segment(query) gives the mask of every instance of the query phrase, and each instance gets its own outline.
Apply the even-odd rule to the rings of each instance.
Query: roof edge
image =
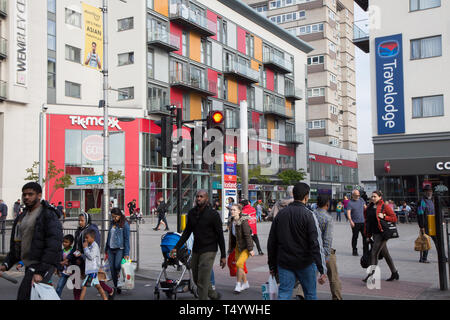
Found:
[[[314,50],[314,48],[306,42],[294,36],[282,28],[273,23],[268,19],[257,12],[249,6],[240,0],[217,0],[221,3],[253,21],[265,29],[270,31],[279,37],[288,42],[293,46],[307,54]]]

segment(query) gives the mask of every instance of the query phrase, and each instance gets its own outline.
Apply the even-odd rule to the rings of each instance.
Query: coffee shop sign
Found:
[[[449,170],[450,170],[450,161],[448,162],[440,162],[436,163],[436,169],[440,171]]]
[[[70,118],[72,126],[78,125],[84,128],[85,130],[89,126],[103,126],[104,124],[104,118],[100,117],[87,117],[73,116],[68,117]],[[112,128],[116,128],[120,130],[122,129],[119,125],[119,120],[116,118],[109,118],[108,122],[108,126]]]

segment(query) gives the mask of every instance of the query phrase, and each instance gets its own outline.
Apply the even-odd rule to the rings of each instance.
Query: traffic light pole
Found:
[[[182,163],[180,160],[180,162],[177,166],[177,232],[181,234],[181,230],[182,198]],[[176,119],[176,125],[178,134],[181,134],[182,125],[182,123],[183,125],[181,108],[177,108]],[[178,136],[177,138],[179,142],[182,137]]]

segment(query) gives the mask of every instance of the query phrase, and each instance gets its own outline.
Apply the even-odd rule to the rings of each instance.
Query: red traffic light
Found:
[[[219,111],[215,111],[212,115],[212,119],[213,123],[218,124],[222,123],[224,119],[223,113]]]

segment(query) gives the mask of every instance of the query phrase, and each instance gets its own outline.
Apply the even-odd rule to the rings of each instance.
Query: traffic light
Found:
[[[222,112],[220,111],[210,111],[207,118],[207,129],[217,129],[221,131],[223,135],[224,134],[225,128],[224,120],[224,116]]]
[[[160,141],[160,145],[154,149],[164,157],[169,158],[171,157],[173,145],[172,142],[173,126],[171,117],[167,116],[163,116],[160,121],[155,121],[155,124],[161,128],[161,133],[156,135],[156,139]]]

